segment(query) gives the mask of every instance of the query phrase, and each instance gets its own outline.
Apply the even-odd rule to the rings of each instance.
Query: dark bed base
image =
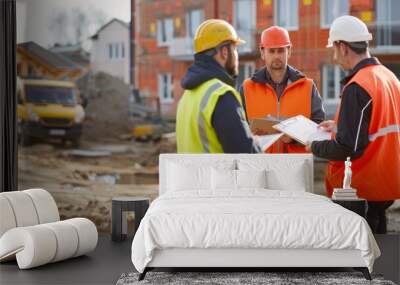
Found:
[[[158,268],[150,267],[146,267],[142,274],[140,272],[138,279],[140,281],[144,279],[147,272],[151,271],[156,269],[160,271],[185,272],[183,271],[210,272],[244,272],[242,271],[251,272],[258,272],[263,271],[268,272],[272,271],[277,272],[327,272],[348,271],[352,268],[305,268],[301,267],[283,268],[279,267],[275,268],[245,268],[247,270],[243,270],[244,268],[231,268],[233,267],[226,268],[216,267],[208,268],[210,267],[205,268],[203,267],[199,268],[195,267],[173,268],[166,268],[162,267]],[[367,267],[354,267],[351,269],[362,272],[366,280],[372,280],[371,276]]]

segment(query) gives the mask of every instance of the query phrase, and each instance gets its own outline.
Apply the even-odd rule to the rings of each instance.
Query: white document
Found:
[[[266,148],[267,149],[281,137],[283,136],[283,133],[277,133],[279,134],[275,134],[259,136],[259,141],[261,149],[265,152]]]
[[[312,141],[331,140],[331,132],[328,132],[318,127],[318,124],[301,115],[297,116],[293,117],[279,123],[279,124],[272,126],[276,129],[296,140],[304,145],[311,143]]]

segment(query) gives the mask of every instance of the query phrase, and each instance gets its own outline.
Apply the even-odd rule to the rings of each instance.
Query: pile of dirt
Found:
[[[129,85],[125,84],[122,80],[105,73],[101,72],[96,74],[91,79],[94,86],[87,94],[89,94],[88,103],[85,109],[86,117],[83,126],[83,139],[90,141],[112,141],[119,140],[120,136],[131,132],[131,125],[129,119],[129,102],[130,90]]]

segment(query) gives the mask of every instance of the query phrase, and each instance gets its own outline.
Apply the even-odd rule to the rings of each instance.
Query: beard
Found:
[[[229,48],[228,51],[228,59],[225,65],[225,70],[226,68],[227,73],[234,77],[238,76],[238,64],[231,50]]]
[[[285,68],[285,64],[282,61],[278,60],[274,60],[271,64],[271,69],[274,70],[283,70]]]

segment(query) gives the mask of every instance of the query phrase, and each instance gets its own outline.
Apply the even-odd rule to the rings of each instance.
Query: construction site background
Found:
[[[340,101],[340,79],[345,75],[334,62],[330,51],[325,48],[328,38],[330,22],[339,15],[348,14],[358,17],[364,21],[373,34],[374,39],[371,43],[371,52],[387,67],[400,77],[400,54],[398,37],[399,17],[395,12],[400,4],[395,0],[376,1],[372,0],[328,1],[204,0],[174,0],[152,1],[126,0],[120,2],[130,2],[130,17],[122,17],[123,13],[105,9],[102,16],[96,8],[109,6],[108,0],[96,1],[96,5],[89,7],[87,1],[66,1],[56,4],[54,0],[31,1],[17,0],[18,37],[16,70],[19,77],[37,76],[51,80],[68,80],[77,84],[80,89],[81,96],[87,104],[79,144],[61,140],[37,140],[33,145],[19,147],[19,189],[36,187],[45,188],[53,194],[59,207],[62,218],[81,216],[91,218],[102,232],[110,232],[111,198],[119,195],[146,196],[152,199],[158,196],[158,154],[168,152],[176,152],[174,119],[178,102],[183,92],[180,81],[193,61],[193,38],[197,27],[204,19],[219,18],[229,21],[247,43],[239,48],[239,75],[237,81],[238,86],[264,64],[259,53],[259,40],[263,30],[272,25],[280,25],[290,29],[290,36],[293,43],[293,52],[289,63],[314,80],[320,92],[328,118],[332,117]],[[316,159],[314,165],[314,191],[325,196],[324,176],[326,161]],[[388,211],[388,230],[400,232],[400,199]],[[68,112],[64,110],[64,117],[43,118],[51,122],[69,121]],[[49,105],[46,111],[56,109]],[[52,131],[66,131],[56,128]],[[36,114],[36,119],[42,114]]]
[[[19,189],[38,188],[43,188],[51,192],[56,200],[62,219],[73,217],[87,217],[94,221],[100,231],[110,232],[111,206],[111,200],[112,196],[131,195],[147,196],[153,199],[158,195],[158,154],[169,152],[176,152],[176,145],[174,133],[169,133],[174,127],[170,124],[152,123],[157,114],[153,110],[149,116],[146,112],[141,116],[133,116],[131,94],[129,86],[119,79],[104,73],[95,74],[90,80],[94,83],[85,85],[80,94],[86,94],[88,103],[85,109],[86,115],[83,125],[82,135],[79,148],[75,148],[70,144],[55,140],[41,140],[28,147],[19,146],[18,156],[19,178]],[[149,125],[157,125],[161,128],[159,135],[156,139],[146,138],[135,140],[133,136],[134,126]]]
[[[176,142],[173,123],[159,124],[161,130],[160,137],[154,140],[150,138],[143,140],[133,138],[134,127],[153,122],[157,112],[150,112],[152,116],[143,111],[139,117],[134,110],[136,103],[131,99],[132,95],[129,86],[119,79],[104,73],[99,73],[92,77],[93,84],[80,91],[88,96],[88,104],[85,110],[86,116],[83,125],[83,131],[79,149],[56,141],[41,141],[29,147],[19,147],[19,189],[38,188],[43,188],[51,192],[57,203],[62,219],[77,217],[86,217],[94,221],[101,232],[110,232],[111,210],[111,198],[117,196],[143,196],[148,197],[152,200],[158,196],[158,157],[160,153],[176,153]],[[316,160],[314,174],[315,178],[314,187],[316,193],[325,195],[323,179],[326,162]],[[388,210],[388,231],[400,231],[400,205],[399,201]]]

